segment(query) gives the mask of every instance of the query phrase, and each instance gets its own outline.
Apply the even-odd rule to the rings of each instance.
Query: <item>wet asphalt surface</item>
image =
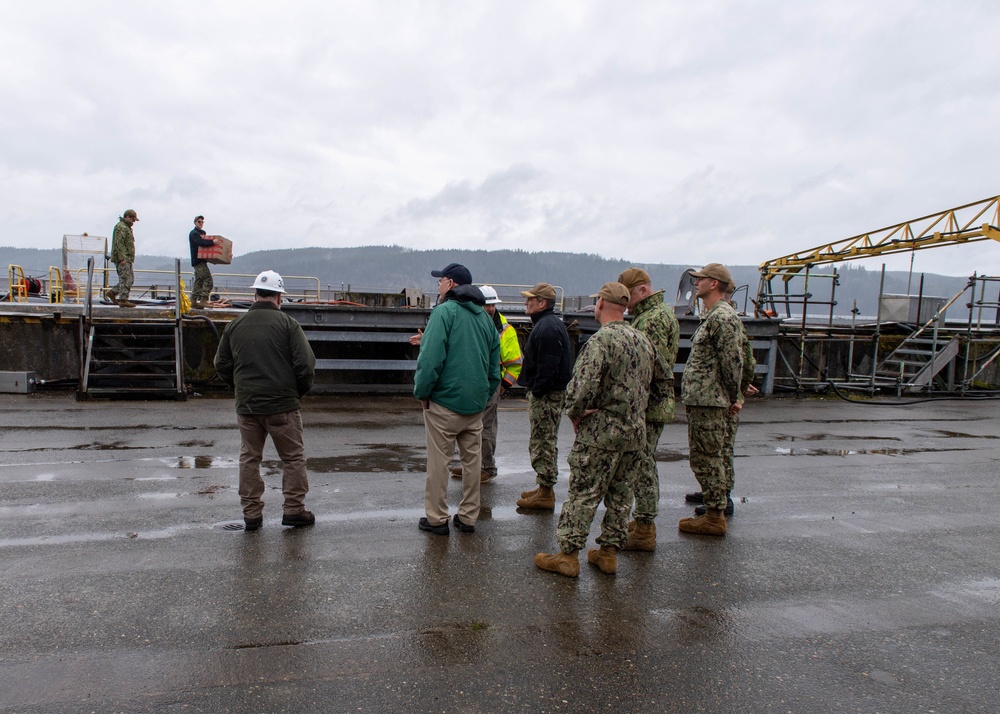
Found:
[[[1000,553],[998,403],[946,401],[903,407],[792,399],[751,400],[739,433],[735,514],[725,539],[680,535],[675,522],[690,513],[682,494],[696,489],[687,464],[683,411],[660,441],[661,505],[656,553],[621,553],[618,576],[606,576],[582,561],[578,580],[536,571],[532,557],[551,550],[573,432],[565,419],[559,441],[562,466],[555,514],[517,514],[513,501],[534,482],[526,452],[526,402],[506,399],[500,406],[499,480],[483,487],[483,516],[474,534],[431,535],[417,530],[423,500],[424,434],[418,404],[406,398],[309,398],[304,407],[315,528],[282,528],[277,455],[267,446],[265,524],[257,533],[242,532],[237,486],[238,437],[231,399],[197,397],[187,402],[78,402],[63,394],[0,397],[0,712],[997,712],[1000,674]],[[457,503],[459,482],[450,481],[452,505]]]

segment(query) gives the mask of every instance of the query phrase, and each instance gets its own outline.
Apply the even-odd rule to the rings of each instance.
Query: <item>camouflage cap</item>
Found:
[[[131,218],[135,221],[139,220],[136,213],[133,209],[128,209],[123,213],[123,217]]]
[[[556,300],[556,291],[549,283],[537,283],[534,287],[527,291],[521,291],[521,296],[528,298],[535,297],[550,300]]]
[[[608,302],[622,306],[627,306],[630,298],[630,291],[626,286],[618,282],[608,282],[603,285],[601,289],[597,293],[590,296],[591,297],[601,298]]]
[[[648,273],[644,269],[632,267],[626,270],[619,275],[618,282],[622,284],[631,291],[640,285],[651,284],[651,279]]]
[[[699,271],[693,271],[689,274],[695,278],[707,278],[719,281],[723,290],[734,284],[731,274],[726,267],[718,263],[710,263]]]

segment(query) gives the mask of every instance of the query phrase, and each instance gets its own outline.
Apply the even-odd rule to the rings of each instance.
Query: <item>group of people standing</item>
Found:
[[[427,449],[424,515],[418,529],[439,535],[474,532],[480,509],[480,486],[495,478],[496,410],[500,397],[517,382],[528,390],[530,435],[528,448],[537,486],[517,499],[518,512],[555,511],[558,427],[564,412],[572,423],[576,439],[567,459],[570,469],[568,492],[555,529],[559,551],[535,555],[536,567],[573,578],[579,574],[579,551],[586,545],[595,513],[602,500],[606,509],[596,547],[588,552],[588,562],[609,575],[617,571],[617,553],[623,550],[654,551],[660,489],[654,451],[665,426],[674,419],[674,368],[681,331],[673,310],[642,268],[630,268],[595,293],[594,317],[600,326],[574,358],[573,344],[561,319],[555,315],[556,290],[543,282],[522,293],[533,326],[522,353],[515,331],[495,307],[501,302],[492,286],[476,287],[467,267],[454,263],[431,273],[438,281],[439,300],[423,330],[409,340],[419,346],[413,394],[422,403]],[[221,379],[234,387],[241,438],[240,495],[247,531],[261,527],[264,487],[258,470],[265,440],[270,435],[283,462],[283,526],[309,526],[316,520],[303,503],[308,488],[298,400],[311,388],[316,360],[299,324],[279,311],[283,286],[280,275],[266,270],[254,282],[255,302],[249,311],[229,324],[222,336],[215,363]],[[727,268],[715,262],[692,274],[703,311],[682,376],[681,397],[687,411],[690,464],[701,490],[685,497],[700,504],[693,517],[678,522],[683,533],[720,536],[726,534],[726,516],[732,514],[733,446],[744,395],[753,393],[754,357],[745,329],[729,299],[735,286]],[[447,489],[449,474],[462,479],[462,497],[453,517],[449,511]],[[457,446],[460,466],[450,467]]]
[[[617,553],[622,550],[654,551],[660,492],[655,450],[665,425],[675,418],[673,371],[681,332],[675,315],[644,269],[630,268],[596,292],[595,317],[601,328],[587,340],[576,359],[567,329],[555,312],[556,290],[543,282],[522,293],[532,328],[519,362],[518,382],[528,390],[530,432],[528,450],[536,481],[535,488],[522,493],[516,504],[521,512],[554,511],[558,473],[557,434],[563,412],[571,419],[576,437],[567,461],[570,467],[568,491],[557,525],[558,553],[538,553],[534,562],[541,569],[575,577],[579,574],[578,551],[585,546],[597,507],[603,500],[606,510],[596,548],[589,551],[588,561],[606,574],[617,572]],[[431,273],[438,278],[439,304],[431,314],[426,330],[410,340],[420,346],[413,395],[423,402],[428,456],[424,515],[418,527],[441,536],[450,534],[447,489],[448,466],[457,444],[461,465],[452,472],[463,479],[463,498],[451,522],[463,533],[474,532],[480,485],[496,475],[490,443],[490,472],[483,468],[485,406],[499,399],[501,366],[505,363],[498,338],[509,325],[498,319],[492,331],[486,303],[499,302],[492,287],[475,288],[470,271],[459,263]],[[693,517],[678,522],[681,532],[724,536],[734,475],[731,453],[744,393],[753,392],[754,360],[748,337],[729,298],[736,287],[728,270],[718,263],[692,273],[703,311],[682,380],[682,400],[688,409],[691,467],[702,490],[685,497],[701,504]]]
[[[139,221],[135,210],[127,209],[120,218],[113,231],[110,261],[114,264],[118,278],[117,284],[105,291],[105,298],[112,303],[124,308],[133,308],[137,305],[129,300],[134,281],[134,264],[136,255],[133,225]],[[204,229],[204,216],[200,215],[194,218],[194,227],[189,234],[189,240],[191,263],[194,273],[194,283],[190,299],[193,308],[210,308],[209,300],[214,284],[208,261],[198,257],[198,249],[218,245],[217,237],[207,237],[207,233]]]

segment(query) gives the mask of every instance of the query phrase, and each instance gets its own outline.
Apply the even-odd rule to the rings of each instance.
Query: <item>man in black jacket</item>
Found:
[[[313,525],[315,516],[304,508],[304,498],[309,489],[299,401],[312,387],[315,369],[315,357],[300,324],[293,318],[280,312],[281,295],[285,293],[282,277],[273,271],[264,271],[254,281],[255,301],[247,312],[229,323],[222,336],[215,359],[216,370],[224,383],[235,387],[237,419],[241,436],[239,472],[239,492],[247,531],[254,531],[262,526],[265,485],[259,470],[266,438],[270,437],[282,461],[283,525],[296,527]]]
[[[203,228],[205,217],[200,215],[194,219],[194,228],[189,234],[189,238],[191,257],[191,264],[194,270],[194,284],[192,289],[191,300],[192,308],[206,308],[210,306],[209,301],[214,282],[207,261],[198,257],[198,249],[202,247],[210,247],[216,245],[216,240],[212,238],[205,238],[206,232]]]
[[[553,511],[555,504],[553,488],[558,476],[557,453],[557,436],[567,386],[572,376],[574,356],[568,333],[561,319],[554,314],[556,290],[548,283],[538,283],[530,290],[521,293],[525,298],[526,313],[532,318],[533,326],[524,350],[523,366],[518,382],[528,390],[530,435],[529,440],[529,454],[532,466],[536,473],[537,488],[522,493],[516,505],[522,509]]]

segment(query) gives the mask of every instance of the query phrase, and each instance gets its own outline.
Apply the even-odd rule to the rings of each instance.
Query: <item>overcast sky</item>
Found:
[[[816,1],[680,1],[322,2],[118,2],[5,2],[0,10],[0,193],[0,245],[56,248],[66,232],[109,236],[126,207],[138,211],[137,248],[147,254],[184,256],[194,214],[206,215],[206,230],[232,238],[237,254],[271,248],[395,244],[419,248],[473,247],[584,252],[639,262],[752,264],[1000,193],[1000,2]],[[1000,244],[988,242],[915,254],[916,271],[1000,275]]]

